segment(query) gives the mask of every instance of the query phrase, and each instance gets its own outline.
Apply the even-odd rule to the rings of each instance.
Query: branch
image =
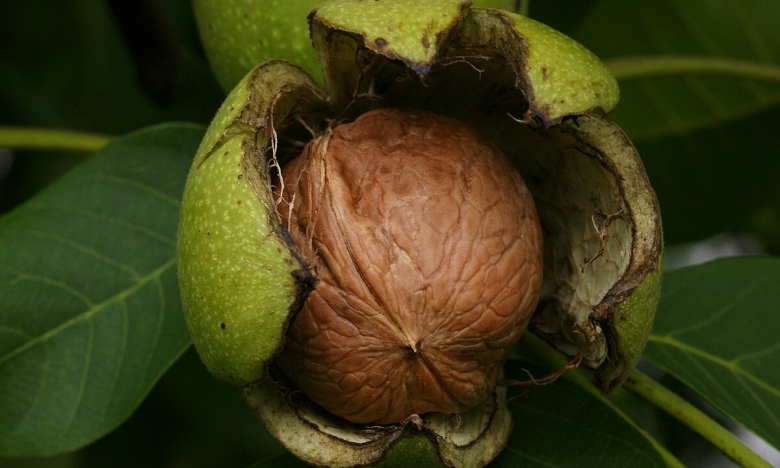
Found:
[[[772,82],[780,83],[780,67],[774,64],[732,59],[701,56],[658,56],[613,58],[604,61],[618,80],[629,80],[656,76],[685,75],[699,74],[704,75],[721,75],[755,79]]]
[[[640,396],[678,420],[711,443],[740,466],[747,468],[772,468],[770,464],[748,448],[735,436],[708,416],[682,398],[654,380],[634,369],[629,375],[623,386]]]
[[[0,148],[46,150],[55,150],[81,152],[93,152],[105,146],[112,138],[106,135],[90,133],[55,130],[32,127],[22,127],[0,126]]]

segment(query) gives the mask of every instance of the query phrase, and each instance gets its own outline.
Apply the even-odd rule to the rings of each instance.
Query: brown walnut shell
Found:
[[[355,423],[388,424],[399,422],[412,415],[431,412],[460,413],[484,401],[494,389],[507,350],[523,334],[536,306],[542,281],[542,236],[533,200],[520,175],[497,148],[464,122],[422,111],[378,109],[316,137],[282,172],[283,189],[279,212],[298,248],[316,273],[318,283],[290,327],[278,363],[295,384],[315,402],[336,415]]]

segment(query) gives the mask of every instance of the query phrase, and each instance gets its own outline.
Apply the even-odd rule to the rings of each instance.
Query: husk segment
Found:
[[[511,431],[512,418],[505,401],[505,389],[499,388],[488,401],[461,415],[432,414],[412,417],[399,424],[367,427],[353,424],[329,415],[298,394],[285,391],[270,380],[256,383],[243,389],[245,399],[276,438],[298,457],[315,465],[333,467],[374,466],[429,466],[433,464],[456,467],[477,467],[486,465],[502,450]]]
[[[266,364],[277,351],[289,320],[288,315],[306,295],[311,276],[306,267],[296,258],[295,251],[277,216],[269,179],[272,148],[277,128],[285,127],[289,115],[306,115],[323,111],[324,100],[303,71],[284,62],[267,62],[245,77],[226,100],[208,130],[193,162],[183,196],[178,239],[179,280],[185,317],[193,340],[204,363],[215,376],[236,385],[244,385],[264,378]]]
[[[415,30],[407,30],[405,41],[397,46],[392,42],[381,37],[388,26],[384,24],[380,12],[366,16],[364,24],[344,20],[339,5],[354,5],[354,0],[333,1],[310,15],[312,39],[322,64],[331,101],[337,109],[349,105],[356,96],[374,92],[385,95],[392,83],[379,80],[386,75],[413,81],[422,80],[431,87],[440,87],[434,75],[436,66],[459,63],[468,64],[490,76],[490,81],[498,81],[492,75],[499,72],[510,89],[491,90],[494,95],[501,91],[521,95],[512,115],[528,122],[534,120],[547,126],[558,122],[566,116],[610,112],[619,100],[619,90],[616,81],[604,64],[584,47],[553,29],[525,17],[498,10],[482,9],[464,9],[462,2],[441,2],[440,8],[449,7],[447,21],[425,22],[424,8],[415,24],[424,25]],[[382,10],[382,3],[365,2],[362,10]],[[395,73],[377,69],[396,66]],[[393,101],[403,97],[399,92],[391,97]],[[497,60],[502,63],[497,67],[487,62]],[[363,73],[355,73],[356,60]],[[413,98],[408,98],[409,103],[418,102]],[[425,102],[416,107],[429,107]],[[381,39],[382,48],[375,45]],[[461,93],[469,88],[463,87]]]

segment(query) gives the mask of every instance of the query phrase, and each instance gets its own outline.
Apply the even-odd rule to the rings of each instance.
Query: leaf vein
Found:
[[[105,403],[102,409],[100,419],[101,423],[105,423],[109,408],[115,395],[114,389],[115,389],[121,374],[122,366],[124,362],[124,358],[128,343],[129,325],[129,319],[127,303],[123,300],[120,304],[122,312],[122,336],[117,360],[112,378],[111,383],[106,393],[109,397],[105,399]]]
[[[31,403],[27,408],[25,414],[14,428],[13,433],[17,435],[30,418],[34,410],[37,406],[37,403],[41,396],[49,376],[51,359],[51,351],[49,343],[45,343],[45,358],[43,361],[44,366],[41,379],[34,397]]]
[[[749,285],[737,294],[732,295],[730,300],[717,309],[714,313],[708,315],[705,320],[684,328],[676,329],[664,335],[670,339],[677,335],[698,331],[711,324],[736,308],[737,304],[742,301],[758,287],[763,285],[767,280],[766,278],[764,281],[757,281]]]
[[[638,452],[642,451],[630,441],[616,437],[614,435],[606,433],[602,431],[596,430],[587,425],[578,423],[574,420],[556,415],[552,415],[546,412],[542,411],[535,407],[523,405],[516,402],[510,404],[515,405],[527,412],[539,415],[549,419],[555,419],[567,424],[581,429],[585,432],[591,432],[600,436],[599,440],[606,441],[610,440],[619,441],[629,446]]]
[[[77,214],[97,221],[101,221],[110,224],[120,226],[130,231],[134,231],[171,246],[177,245],[175,239],[170,238],[144,226],[128,222],[124,220],[105,215],[99,214],[91,211],[63,205],[56,205],[40,203],[36,203],[28,207],[31,209],[59,211],[69,214]]]
[[[36,282],[59,289],[65,292],[83,302],[88,307],[94,307],[94,303],[89,297],[67,284],[61,281],[54,280],[48,277],[35,275],[24,273],[19,273],[17,277],[9,281],[7,284],[14,287],[17,283],[25,281]],[[0,357],[0,363],[4,362]]]
[[[140,278],[136,284],[119,292],[101,303],[93,305],[88,309],[46,332],[38,336],[15,349],[0,358],[0,365],[21,354],[39,343],[48,341],[52,337],[77,324],[84,320],[89,320],[90,318],[118,301],[122,301],[152,281],[156,280],[166,271],[173,267],[176,263],[176,259],[171,259],[149,274],[146,277]]]
[[[510,446],[506,449],[515,453],[520,457],[531,461],[541,466],[556,468],[560,465],[553,464],[541,459],[536,458],[529,455],[515,448],[515,447]]]
[[[769,48],[762,37],[757,32],[757,28],[755,28],[752,22],[745,14],[746,10],[741,2],[735,2],[732,0],[728,3],[730,3],[733,16],[740,24],[740,29],[746,36],[757,58],[767,61],[773,61],[773,58]]]
[[[0,326],[0,332],[5,333],[17,335],[23,337],[21,338],[30,339],[31,337],[31,335],[30,335],[23,330],[18,328],[5,326]]]
[[[740,362],[744,361],[756,359],[762,357],[780,350],[780,341],[771,346],[771,347],[742,355],[730,361],[728,361],[737,367]]]
[[[732,371],[736,374],[744,376],[747,380],[764,389],[774,396],[780,397],[780,389],[776,389],[766,382],[749,373],[742,368],[722,358],[693,347],[668,336],[651,335],[649,341],[665,345],[676,348],[685,353],[698,356],[705,360],[712,362]]]
[[[766,403],[745,380],[744,378],[738,375],[736,378],[740,384],[750,396],[756,404],[764,410],[765,414],[769,418],[771,423],[776,427],[766,429],[770,432],[780,432],[780,421],[772,410],[772,409],[768,407]],[[751,411],[743,409],[743,413],[747,414]],[[761,425],[757,422],[756,422],[757,427]]]
[[[79,387],[70,412],[61,432],[63,437],[69,429],[75,418],[79,408],[81,407],[86,389],[86,384],[88,379],[89,371],[91,365],[94,342],[94,322],[91,318],[85,321],[88,327],[87,341],[87,345],[84,356],[84,362],[82,368],[82,374],[79,383]]]
[[[111,258],[87,246],[62,236],[44,232],[32,230],[9,230],[8,232],[22,233],[43,239],[54,241],[92,257],[100,262],[118,269],[132,276],[134,280],[138,280],[140,276],[138,272],[121,262]]]
[[[706,382],[700,384],[700,388],[713,388],[720,394],[722,399],[727,402],[735,408],[742,409],[740,402],[735,399],[733,393],[728,391],[728,389],[724,387],[722,379],[719,379],[705,368],[702,363],[697,360],[690,354],[684,354],[685,358],[694,366],[699,369],[699,371],[706,380]],[[749,414],[745,414],[743,420],[747,421],[751,424],[757,424],[757,421]]]
[[[138,180],[129,178],[104,174],[92,174],[87,176],[72,179],[72,182],[80,184],[85,180],[93,180],[111,182],[115,184],[121,184],[129,187],[136,188],[151,195],[156,198],[161,200],[178,208],[181,204],[180,200],[142,182]]]

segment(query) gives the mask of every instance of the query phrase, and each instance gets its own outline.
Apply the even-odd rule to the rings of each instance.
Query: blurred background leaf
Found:
[[[780,43],[776,39],[777,21],[780,17],[780,4],[773,1],[760,1],[737,3],[724,0],[664,0],[653,2],[603,0],[598,3],[582,21],[574,34],[603,59],[617,67],[623,60],[634,57],[661,58],[684,58],[695,57],[721,60],[725,64],[733,64],[716,72],[712,70],[701,73],[673,73],[669,76],[625,80],[620,83],[623,99],[613,117],[636,141],[652,140],[707,127],[718,126],[728,121],[751,115],[780,103],[780,80],[762,80],[738,76],[740,71],[737,62],[763,66],[780,72]]]
[[[0,219],[0,338],[0,454],[17,456],[50,454],[79,448],[106,434],[128,418],[164,372],[191,343],[181,312],[175,269],[176,231],[181,192],[192,156],[204,132],[204,127],[191,124],[165,124],[117,139],[46,190]]]
[[[655,2],[613,0],[561,1],[554,2],[531,2],[530,15],[563,30],[616,68],[627,58],[696,57],[714,60],[739,61],[763,68],[775,74],[774,80],[743,77],[725,73],[688,73],[620,79],[622,99],[612,117],[634,141],[642,156],[661,205],[667,243],[677,243],[698,240],[723,231],[741,230],[756,234],[774,252],[780,251],[780,190],[776,182],[780,177],[780,111],[780,43],[777,39],[777,26],[780,22],[780,3],[770,0],[735,2],[724,0],[663,0]],[[739,72],[732,66],[731,73]]]
[[[182,120],[203,123],[210,121],[224,96],[203,59],[193,25],[188,0],[177,0],[133,3],[138,6],[149,2],[161,11],[163,25],[159,27],[178,56],[169,59],[178,64],[172,77],[175,81],[168,103],[159,103],[142,88],[138,71],[134,66],[132,48],[123,39],[118,27],[119,22],[106,2],[79,0],[52,3],[42,0],[5,0],[1,8],[0,23],[0,84],[0,123],[7,124],[43,126],[119,134],[160,122]],[[149,27],[142,22],[143,15],[126,19],[139,28]]]
[[[119,20],[110,7],[110,2],[83,0],[52,2],[44,0],[4,0],[0,6],[0,125],[30,125],[116,134],[123,134],[142,127],[169,121],[210,122],[224,96],[208,67],[201,51],[188,0],[147,0],[131,3],[156,12],[161,36],[166,36],[176,54],[173,74],[163,63],[160,68],[169,72],[168,79],[173,79],[166,102],[159,102],[142,87],[131,46],[123,40],[118,25],[122,20],[148,35],[151,28],[141,22],[147,15],[138,15]],[[0,213],[19,203],[50,183],[83,157],[76,155],[24,152],[14,158],[11,170],[0,184]]]

